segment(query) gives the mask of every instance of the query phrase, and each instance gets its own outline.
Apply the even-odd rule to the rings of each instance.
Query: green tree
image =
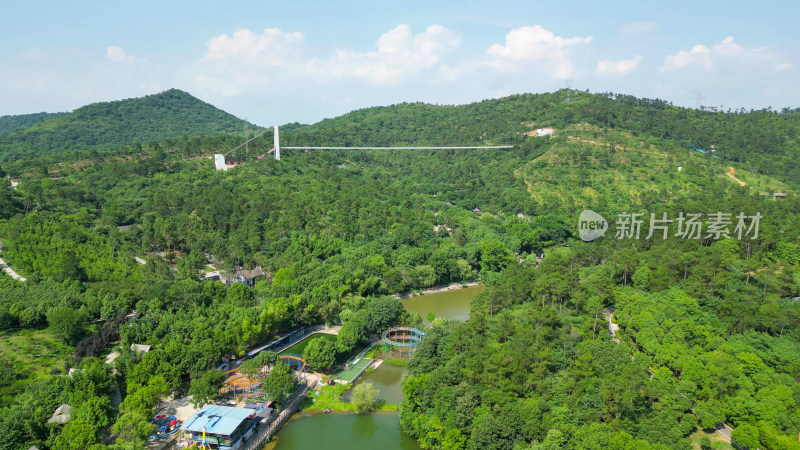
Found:
[[[239,283],[235,283],[228,288],[226,296],[226,301],[236,306],[247,307],[252,305],[253,301],[253,297],[252,290],[243,284]]]
[[[367,337],[369,314],[364,310],[359,310],[351,315],[348,320],[344,322],[337,336],[337,346],[340,352],[347,352],[351,350],[361,343],[365,341]]]
[[[480,262],[482,270],[489,272],[500,272],[515,261],[514,256],[501,241],[494,239],[490,239],[481,242],[478,246],[478,250],[480,254]]]
[[[429,265],[419,265],[414,268],[415,276],[415,280],[416,286],[424,288],[433,286],[436,281],[436,273],[434,268]]]
[[[131,411],[120,416],[114,424],[112,428],[113,432],[117,435],[117,443],[121,444],[125,443],[140,447],[144,446],[150,434],[156,431],[155,425],[149,422],[148,418],[135,411]]]
[[[459,276],[462,281],[468,281],[474,279],[474,272],[469,262],[464,259],[458,259],[456,262],[457,267]]]
[[[645,290],[649,290],[651,282],[651,276],[652,272],[650,268],[646,266],[641,266],[635,270],[631,278],[635,287],[639,289]]]
[[[369,314],[369,325],[370,329],[376,332],[380,332],[398,323],[404,311],[403,305],[399,298],[388,296],[384,296],[370,300],[367,306]]]
[[[744,447],[755,448],[759,447],[760,444],[759,439],[759,431],[757,427],[744,422],[736,427],[731,434],[731,438],[739,445]]]
[[[329,369],[335,362],[336,349],[334,344],[330,340],[319,338],[314,338],[307,345],[303,353],[303,359],[316,370],[324,371]]]
[[[355,406],[358,413],[368,412],[374,410],[379,393],[379,391],[370,382],[364,382],[356,385],[353,390],[352,402]]]
[[[59,279],[61,280],[65,280],[69,279],[81,281],[86,281],[86,275],[84,270],[81,266],[78,258],[73,250],[67,250],[62,256],[60,264],[61,273]]]
[[[169,387],[163,376],[153,376],[145,386],[133,386],[129,385],[129,393],[120,406],[120,413],[135,412],[142,416],[149,417],[152,413],[153,408],[162,398],[167,396],[170,392]]]
[[[86,329],[86,324],[88,320],[88,315],[84,309],[76,309],[63,306],[59,306],[48,311],[47,318],[50,328],[54,334],[62,339],[69,344],[74,345],[85,335]]]
[[[292,369],[288,364],[282,363],[278,363],[272,367],[268,377],[265,379],[263,387],[264,392],[268,394],[271,399],[278,401],[280,401],[288,395],[294,389],[293,374]]]
[[[694,410],[703,428],[708,429],[713,429],[722,422],[723,422],[725,418],[724,411],[717,402],[711,401],[707,402],[701,401],[695,405]]]
[[[226,377],[222,371],[213,369],[205,372],[198,378],[192,379],[190,388],[188,392],[192,397],[192,403],[194,407],[198,408],[215,400],[219,395],[220,390]]]

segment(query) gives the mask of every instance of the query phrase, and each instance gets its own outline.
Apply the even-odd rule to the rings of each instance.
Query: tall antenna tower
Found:
[[[702,109],[702,102],[705,98],[702,95],[702,91],[698,90],[695,92],[696,96],[696,105],[697,109]]]
[[[244,134],[246,150],[246,153],[249,154],[249,140],[247,139],[248,135],[248,124],[245,118],[244,127]]]
[[[567,79],[566,82],[566,87],[567,91],[566,102],[569,103],[571,102],[570,91],[571,91],[572,81],[574,80],[570,79]]]

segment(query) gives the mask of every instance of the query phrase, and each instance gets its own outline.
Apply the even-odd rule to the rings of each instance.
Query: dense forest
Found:
[[[43,112],[38,113],[10,116],[0,116],[0,133],[11,132],[26,129],[46,120],[59,116],[64,113],[48,113]]]
[[[690,434],[725,422],[735,428],[737,443],[765,448],[798,448],[800,381],[800,229],[798,113],[768,111],[717,113],[679,109],[657,100],[573,92],[570,104],[563,101],[563,93],[516,96],[462,106],[407,104],[361,110],[312,125],[291,124],[281,128],[282,145],[512,144],[511,150],[331,151],[285,151],[281,161],[255,159],[272,147],[272,131],[228,155],[242,162],[228,172],[215,171],[209,155],[241,145],[242,135],[212,135],[241,128],[241,121],[215,129],[198,117],[195,132],[134,135],[147,129],[163,111],[174,111],[175,122],[160,121],[167,131],[187,127],[180,119],[208,113],[177,90],[143,99],[91,106],[87,116],[63,115],[0,139],[3,169],[19,186],[0,180],[0,234],[3,258],[29,281],[22,283],[0,274],[0,354],[4,375],[0,380],[0,448],[141,448],[150,430],[147,419],[158,402],[169,395],[194,394],[196,400],[213,398],[223,355],[241,355],[280,332],[305,325],[342,324],[335,350],[343,355],[360,348],[377,331],[389,325],[420,325],[421,317],[403,313],[394,294],[452,283],[481,280],[489,289],[475,300],[467,323],[436,321],[410,362],[401,409],[402,426],[426,448],[687,448]],[[612,221],[620,214],[742,213],[761,216],[758,237],[647,238],[647,220],[640,239],[615,239],[612,233],[589,244],[578,240],[578,214],[589,207]],[[122,115],[131,131],[123,138],[73,146],[56,125],[73,116],[108,134]],[[224,270],[260,267],[267,275],[252,288],[204,279],[209,264]],[[64,427],[44,424],[54,409],[65,401],[75,408],[74,420]],[[48,130],[45,148],[13,139],[37,129]],[[101,359],[120,342],[115,374]],[[606,313],[621,326],[618,345],[610,340]],[[689,149],[688,143],[704,149],[715,144],[721,160]],[[553,137],[535,137],[529,131],[548,125],[556,128]],[[128,350],[133,343],[153,346],[144,356]],[[123,400],[118,406],[109,399],[117,387]]]
[[[73,151],[113,149],[123,145],[129,145],[139,149],[143,143],[159,142],[169,138],[180,138],[186,136],[210,136],[242,132],[246,122],[194,97],[183,91],[172,89],[164,92],[139,98],[90,104],[66,114],[38,114],[22,116],[5,116],[0,119],[0,161]]]

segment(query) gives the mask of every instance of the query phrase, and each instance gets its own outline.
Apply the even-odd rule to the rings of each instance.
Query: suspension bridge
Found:
[[[472,146],[287,146],[281,147],[280,143],[279,126],[273,126],[273,147],[265,154],[257,158],[262,159],[273,156],[275,160],[281,160],[281,149],[288,150],[473,150],[496,149],[513,149],[514,145],[494,145]],[[252,137],[230,151],[230,153],[248,145],[252,141],[260,137],[269,132],[269,128],[266,129]],[[231,166],[227,166],[223,155],[217,154],[215,157],[215,162],[218,170],[225,170]]]

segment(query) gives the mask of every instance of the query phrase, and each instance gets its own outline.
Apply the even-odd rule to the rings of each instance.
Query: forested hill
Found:
[[[289,330],[323,323],[343,326],[325,356],[344,361],[367,346],[371,336],[393,326],[423,327],[421,315],[407,313],[396,294],[479,280],[488,287],[471,305],[470,320],[461,324],[433,316],[425,338],[408,363],[400,412],[401,426],[425,448],[538,449],[554,448],[663,449],[708,448],[718,423],[731,425],[735,441],[751,448],[798,450],[800,385],[800,188],[797,184],[798,115],[792,112],[717,113],[680,109],[661,102],[618,96],[564,92],[524,95],[460,106],[408,104],[362,110],[312,125],[292,124],[282,127],[282,144],[514,144],[513,149],[388,151],[380,150],[285,151],[280,161],[256,158],[272,146],[272,129],[243,148],[241,133],[150,141],[136,134],[143,147],[121,145],[97,152],[76,150],[1,163],[15,183],[0,179],[0,234],[3,260],[28,280],[20,283],[0,272],[0,449],[94,449],[115,439],[114,450],[144,448],[155,426],[147,421],[170,393],[189,393],[196,406],[217,400],[226,374],[216,369],[227,355],[241,356]],[[579,239],[579,213],[589,208],[612,220],[644,214],[635,235],[620,227],[589,244]],[[253,287],[209,280],[209,270],[239,271],[258,268],[265,274]],[[264,393],[284,406],[292,379],[272,370]],[[53,411],[66,402],[72,407],[72,420],[64,426],[46,425]],[[210,155],[221,152],[241,163],[229,171],[216,171]],[[68,114],[13,135],[24,135],[69,118]],[[737,235],[739,215],[752,219],[748,232]],[[620,326],[615,344],[608,335],[608,318]],[[688,148],[716,146],[720,159]],[[116,410],[110,400],[116,385],[124,399]],[[685,214],[702,218],[693,236]],[[152,346],[145,355],[131,350],[131,343]],[[554,127],[553,136],[533,136],[540,127]],[[120,353],[112,367],[103,361],[113,349]],[[761,194],[787,192],[786,198]]]
[[[410,103],[362,109],[311,125],[289,124],[282,128],[282,145],[329,145],[346,146],[369,145],[458,145],[497,144],[530,145],[529,134],[536,128],[553,127],[557,130],[590,126],[608,138],[610,131],[616,141],[607,144],[624,146],[635,142],[637,146],[677,149],[694,147],[709,150],[714,146],[722,160],[748,170],[771,176],[781,181],[793,183],[800,179],[800,116],[797,109],[717,112],[680,108],[658,99],[643,99],[620,94],[571,91],[568,103],[566,89],[551,93],[518,95],[455,106]],[[0,119],[0,145],[0,161],[44,156],[84,150],[136,151],[137,145],[196,136],[216,136],[241,132],[245,122],[176,88],[159,94],[134,99],[92,104],[55,117],[14,116]],[[272,144],[269,132],[264,138],[265,143]]]
[[[744,164],[747,169],[774,176],[780,180],[794,182],[800,178],[800,112],[786,109],[781,112],[771,110],[715,112],[675,107],[662,100],[638,98],[620,94],[592,94],[570,90],[570,102],[566,102],[567,90],[551,93],[517,95],[458,106],[442,106],[419,103],[407,103],[386,107],[366,108],[282,134],[282,145],[395,145],[406,144],[431,145],[521,144],[534,128],[555,127],[557,131],[571,125],[586,124],[606,130],[617,130],[641,141],[648,140],[662,146],[688,149],[690,145],[707,150],[713,145],[717,148],[717,154],[726,161]]]
[[[51,113],[41,112],[30,114],[0,116],[0,133],[12,132],[26,129],[46,120],[62,115],[63,113]]]
[[[175,88],[164,92],[139,98],[90,104],[67,114],[58,115],[24,129],[17,124],[16,132],[0,135],[0,159],[7,160],[33,155],[40,156],[74,150],[111,149],[124,145],[162,141],[167,139],[185,136],[210,136],[243,132],[244,121],[188,94]],[[7,123],[11,131],[16,116],[0,121],[0,127]]]

